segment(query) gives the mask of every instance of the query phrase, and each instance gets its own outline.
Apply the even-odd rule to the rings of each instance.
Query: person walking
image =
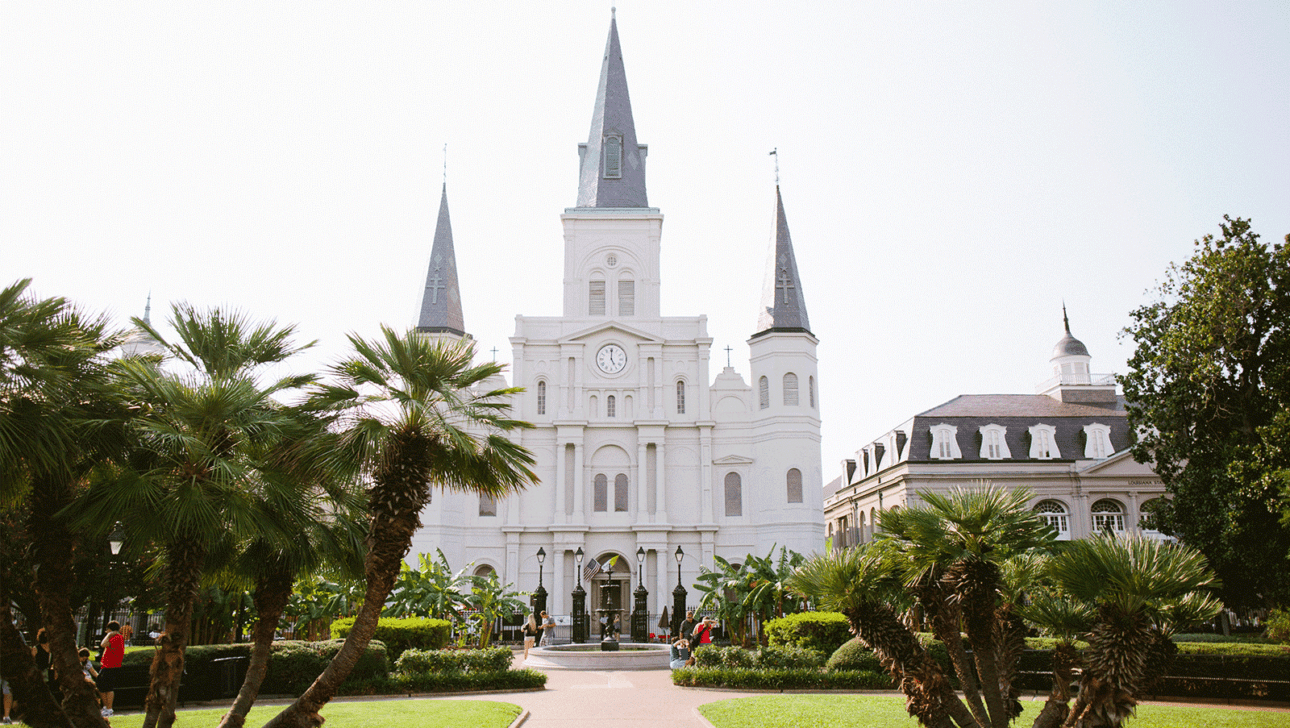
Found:
[[[104,649],[97,683],[103,702],[102,716],[107,717],[113,715],[114,690],[118,671],[121,666],[124,654],[124,638],[120,632],[120,624],[114,620],[107,624],[107,633],[102,640],[100,646]]]
[[[539,646],[544,647],[549,646],[554,638],[554,630],[556,626],[555,620],[545,611],[541,611],[540,615],[542,619],[542,634]]]
[[[530,650],[534,645],[538,632],[539,631],[533,614],[529,613],[521,631],[523,636],[523,657],[526,661]]]

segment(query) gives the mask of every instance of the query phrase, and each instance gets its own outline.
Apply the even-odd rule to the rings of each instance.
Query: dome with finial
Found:
[[[1063,318],[1065,329],[1065,334],[1057,343],[1054,348],[1051,359],[1056,359],[1069,356],[1081,356],[1086,357],[1090,356],[1086,346],[1080,341],[1072,336],[1066,311],[1065,305],[1063,303]]]

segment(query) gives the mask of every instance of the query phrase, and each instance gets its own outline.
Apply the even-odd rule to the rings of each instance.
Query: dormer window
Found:
[[[1055,441],[1056,432],[1054,426],[1041,424],[1028,428],[1031,440],[1029,456],[1034,459],[1052,459],[1061,457]]]
[[[1113,452],[1110,440],[1110,426],[1095,423],[1083,427],[1086,439],[1084,457],[1090,459],[1104,459],[1110,456]]]
[[[604,138],[604,178],[609,179],[616,179],[621,177],[622,155],[622,138],[617,136],[608,136]]]
[[[939,424],[932,427],[931,431],[932,437],[931,458],[941,460],[950,460],[962,457],[956,438],[957,427],[946,424]]]
[[[1006,427],[990,424],[980,428],[980,434],[982,439],[980,455],[980,459],[998,460],[1012,458],[1006,442]]]

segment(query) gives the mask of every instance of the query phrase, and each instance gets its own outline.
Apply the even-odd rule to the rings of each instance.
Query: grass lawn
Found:
[[[507,728],[521,712],[521,708],[514,704],[492,701],[409,699],[393,700],[372,700],[330,703],[321,712],[329,724],[348,728]],[[192,726],[215,726],[228,708],[177,711],[177,725]],[[248,716],[247,725],[262,725],[282,710],[285,705],[254,707]],[[113,728],[137,728],[143,724],[144,714],[114,715],[111,720]]]
[[[699,711],[717,728],[770,728],[780,726],[811,726],[815,728],[837,728],[862,726],[866,728],[917,728],[918,723],[904,711],[904,698],[892,696],[822,695],[773,695],[727,700],[700,706]],[[1126,723],[1127,728],[1266,728],[1290,725],[1290,714],[1237,708],[1207,708],[1148,705],[1139,707],[1136,717]],[[1021,728],[1031,725],[1042,706],[1042,702],[1024,700],[1025,713],[1012,725]]]

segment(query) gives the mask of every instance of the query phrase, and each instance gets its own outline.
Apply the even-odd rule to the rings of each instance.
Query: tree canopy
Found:
[[[1231,605],[1266,605],[1290,602],[1290,329],[1290,235],[1286,245],[1262,243],[1246,219],[1224,217],[1220,236],[1207,235],[1196,242],[1193,255],[1183,263],[1170,265],[1154,293],[1156,299],[1132,312],[1132,324],[1122,333],[1137,343],[1127,374],[1121,377],[1131,426],[1139,433],[1133,456],[1140,462],[1150,462],[1174,498],[1152,515],[1156,527],[1201,550],[1222,579],[1224,601]]]

